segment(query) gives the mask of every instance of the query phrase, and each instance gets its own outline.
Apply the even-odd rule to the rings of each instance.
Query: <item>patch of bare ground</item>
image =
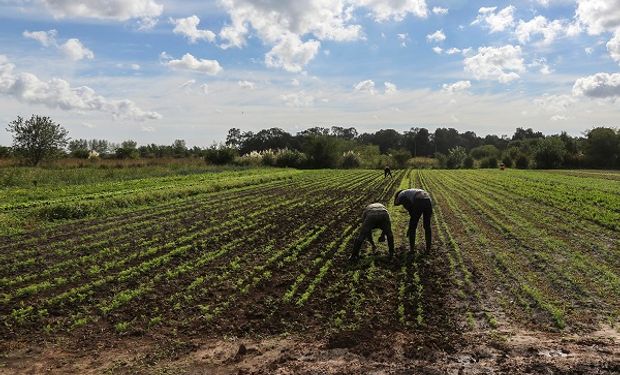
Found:
[[[306,336],[287,336],[228,338],[207,338],[176,339],[153,336],[117,338],[102,342],[98,349],[83,352],[76,348],[69,350],[61,341],[34,347],[17,343],[4,344],[0,370],[0,374],[209,374],[217,375],[234,374],[483,374],[616,374],[620,372],[620,332],[610,327],[605,327],[586,336],[505,330],[485,333],[465,333],[460,350],[447,352],[434,346],[423,334],[407,332],[341,333],[336,336],[321,338]]]

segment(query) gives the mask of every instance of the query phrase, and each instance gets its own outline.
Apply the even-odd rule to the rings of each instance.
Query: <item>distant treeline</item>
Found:
[[[494,168],[503,163],[506,167],[527,168],[620,168],[620,130],[609,127],[596,127],[586,132],[583,136],[573,137],[564,132],[560,134],[547,136],[530,128],[517,128],[512,136],[489,135],[481,137],[472,131],[461,132],[452,128],[437,128],[432,134],[427,128],[417,127],[401,133],[392,129],[383,129],[376,132],[359,134],[355,128],[334,126],[330,128],[315,127],[293,134],[278,128],[263,129],[257,132],[244,132],[237,128],[230,129],[224,143],[204,148],[198,147],[187,148],[185,140],[176,140],[170,145],[147,144],[139,146],[136,141],[128,140],[118,144],[104,140],[73,139],[68,141],[66,149],[60,150],[67,155],[77,158],[116,158],[120,159],[201,157],[211,164],[262,165],[305,168],[362,167],[376,168],[388,165],[395,167],[473,168]],[[0,158],[12,157],[14,150],[10,147],[0,147]]]

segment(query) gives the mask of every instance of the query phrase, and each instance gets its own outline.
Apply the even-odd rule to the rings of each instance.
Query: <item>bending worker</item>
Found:
[[[378,203],[374,203],[369,205],[364,209],[362,217],[362,225],[358,236],[354,243],[353,252],[350,259],[353,261],[358,259],[360,255],[360,250],[362,245],[365,240],[369,241],[374,251],[377,251],[372,236],[372,230],[377,228],[382,230],[382,233],[379,239],[380,242],[384,242],[386,237],[387,237],[390,258],[394,252],[394,240],[391,228],[391,222],[389,213],[387,209],[383,204]]]
[[[391,179],[392,177],[391,170],[389,166],[386,166],[384,169],[384,178],[387,178],[388,175]]]
[[[410,248],[411,253],[415,250],[415,239],[416,229],[420,218],[423,214],[423,224],[425,233],[426,247],[426,252],[429,253],[431,248],[431,242],[432,238],[431,229],[432,203],[429,193],[421,189],[407,189],[398,191],[395,195],[394,205],[396,206],[401,205],[408,210],[410,217],[409,226],[407,234],[409,236]]]

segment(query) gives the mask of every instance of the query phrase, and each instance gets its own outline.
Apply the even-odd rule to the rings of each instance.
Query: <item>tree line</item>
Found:
[[[526,168],[620,168],[620,131],[616,128],[601,126],[590,129],[581,136],[571,136],[565,132],[547,136],[530,128],[518,127],[512,136],[487,135],[482,137],[472,131],[460,132],[453,128],[438,128],[431,132],[423,127],[414,127],[401,133],[393,129],[382,129],[372,133],[360,133],[353,127],[313,127],[293,134],[276,127],[253,132],[235,128],[229,129],[225,142],[207,147],[187,147],[184,140],[178,139],[169,145],[146,144],[140,146],[135,140],[127,140],[117,144],[103,139],[70,139],[66,130],[48,117],[34,115],[29,119],[18,118],[6,128],[13,136],[13,146],[0,148],[0,157],[17,157],[29,164],[36,165],[47,159],[62,156],[81,158],[114,158],[123,159],[200,157],[213,164],[262,165],[307,168],[361,167],[378,168],[388,165],[395,167],[480,168],[494,168],[502,164],[507,167]]]

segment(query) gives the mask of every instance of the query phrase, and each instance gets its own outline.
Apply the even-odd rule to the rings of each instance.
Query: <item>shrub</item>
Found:
[[[409,151],[402,149],[398,149],[396,150],[390,150],[389,154],[394,162],[394,166],[398,168],[404,168],[406,165],[407,161],[411,158],[411,154]]]
[[[342,167],[348,169],[358,168],[360,167],[362,162],[359,154],[353,151],[347,151],[342,155],[341,164]]]
[[[461,146],[457,146],[449,150],[449,152],[446,163],[448,168],[453,169],[457,169],[461,167],[464,161],[467,156],[466,150]]]
[[[204,159],[207,163],[217,165],[231,164],[235,159],[237,152],[234,148],[212,146],[204,151]]]
[[[543,139],[537,144],[534,150],[534,158],[536,162],[536,168],[541,168],[546,169],[557,168],[562,165],[566,151],[564,143],[558,136],[552,136]]]
[[[524,154],[520,154],[517,158],[515,162],[515,167],[519,169],[525,169],[529,168],[529,158]]]
[[[463,167],[467,169],[472,169],[474,166],[474,160],[471,156],[467,156],[464,160],[463,163]]]
[[[493,157],[489,157],[482,159],[480,163],[480,168],[498,168],[498,163],[497,158]]]
[[[502,163],[506,166],[504,167],[511,168],[513,164],[513,162],[509,155],[505,155],[502,159]]]
[[[407,164],[410,168],[423,169],[431,169],[438,168],[440,167],[439,162],[437,159],[425,157],[415,157],[408,160]]]
[[[307,158],[305,154],[297,150],[283,149],[278,151],[275,157],[275,165],[279,167],[288,167],[299,168],[304,166],[307,160]]]
[[[447,166],[447,156],[444,154],[437,152],[434,155],[434,157],[439,165],[439,168],[446,168]]]
[[[484,145],[471,149],[470,154],[474,159],[479,160],[490,157],[498,157],[499,155],[499,150],[493,145]]]
[[[270,150],[265,150],[261,152],[260,152],[262,159],[262,164],[265,166],[275,166],[276,162],[276,154],[273,150],[269,149]]]

